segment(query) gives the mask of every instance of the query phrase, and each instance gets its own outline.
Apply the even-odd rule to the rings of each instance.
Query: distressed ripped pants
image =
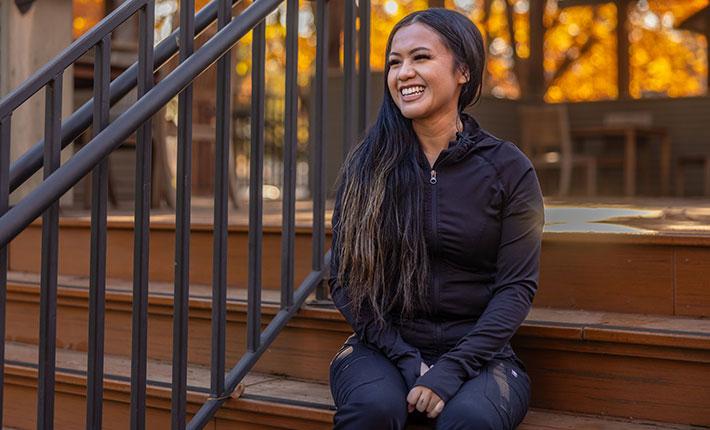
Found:
[[[354,335],[347,339],[330,363],[330,388],[337,410],[334,416],[334,430],[402,430],[408,423],[428,424],[436,430],[498,430],[515,429],[522,421],[528,409],[530,398],[530,380],[522,364],[512,358],[491,360],[478,376],[465,382],[454,396],[448,401],[440,414],[432,419],[415,409],[412,413],[408,413],[406,398],[407,394],[405,382],[396,366],[378,350],[362,342]],[[425,364],[430,365],[437,360],[424,357]]]

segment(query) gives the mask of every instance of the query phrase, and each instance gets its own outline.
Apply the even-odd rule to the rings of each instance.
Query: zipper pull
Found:
[[[432,169],[430,173],[431,173],[430,182],[430,184],[436,184],[437,182],[436,175],[436,171]]]

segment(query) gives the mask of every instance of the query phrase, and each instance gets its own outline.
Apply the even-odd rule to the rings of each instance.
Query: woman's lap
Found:
[[[481,370],[480,375],[465,382],[455,396],[451,398],[437,418],[430,419],[418,411],[407,413],[406,386],[396,366],[377,350],[359,341],[355,336],[350,336],[330,363],[330,387],[337,410],[334,419],[334,429],[404,429],[406,422],[431,423],[438,430],[473,429],[513,429],[521,422],[528,408],[530,395],[529,379],[524,369],[512,359],[494,360]]]

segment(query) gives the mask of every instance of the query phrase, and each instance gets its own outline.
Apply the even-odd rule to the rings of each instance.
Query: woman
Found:
[[[537,288],[541,237],[544,218],[542,193],[532,164],[514,144],[495,137],[481,128],[475,119],[463,111],[480,97],[485,58],[482,36],[474,24],[462,14],[438,7],[409,14],[394,26],[387,43],[386,92],[376,121],[362,141],[351,150],[340,172],[334,212],[330,287],[333,301],[354,331],[330,363],[330,385],[336,409],[333,428],[362,430],[403,429],[407,422],[429,422],[439,429],[513,429],[523,420],[530,402],[530,383],[524,366],[508,342],[528,313]]]

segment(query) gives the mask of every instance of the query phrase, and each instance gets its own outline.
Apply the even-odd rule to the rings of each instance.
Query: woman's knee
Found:
[[[438,419],[436,425],[436,430],[502,430],[505,428],[500,416],[494,408],[478,404],[451,403],[446,405]],[[480,400],[486,402],[484,398]]]
[[[335,417],[335,428],[385,430],[404,429],[407,417],[406,399],[395,390],[389,390],[374,386],[367,390],[358,390],[350,395],[345,403],[339,406]]]

